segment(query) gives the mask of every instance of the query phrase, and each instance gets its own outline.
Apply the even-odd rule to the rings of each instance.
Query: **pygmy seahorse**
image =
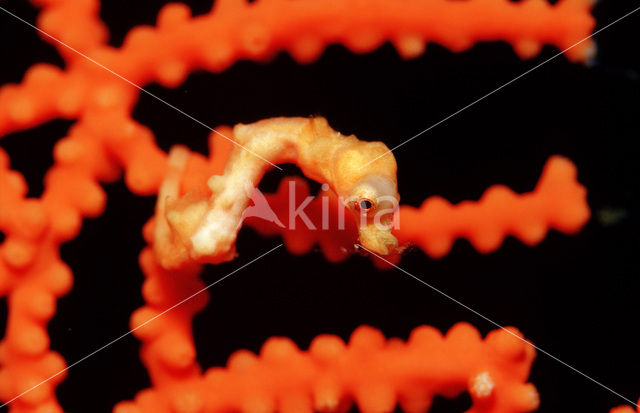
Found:
[[[397,190],[397,163],[384,142],[363,142],[352,135],[346,136],[332,129],[324,117],[269,118],[250,124],[237,124],[232,131],[237,144],[230,154],[222,175],[214,175],[207,181],[212,194],[208,199],[179,198],[180,169],[184,167],[189,152],[178,146],[170,151],[169,170],[159,193],[156,228],[154,244],[163,267],[176,267],[189,261],[215,263],[232,259],[235,254],[235,241],[243,220],[243,213],[250,203],[250,194],[273,164],[296,163],[306,177],[328,185],[355,216],[359,233],[359,242],[366,248],[384,256],[396,251],[398,244],[391,232],[393,213],[397,209],[399,198]]]

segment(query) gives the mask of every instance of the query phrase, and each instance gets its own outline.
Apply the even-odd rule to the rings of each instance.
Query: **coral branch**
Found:
[[[568,159],[557,156],[549,159],[534,191],[526,194],[518,195],[506,187],[499,185],[490,187],[478,202],[467,201],[454,205],[439,197],[432,197],[426,200],[419,209],[405,206],[401,210],[398,237],[402,240],[416,244],[432,257],[440,257],[448,253],[455,239],[461,237],[469,239],[474,247],[481,252],[492,252],[500,246],[506,235],[513,235],[528,245],[535,245],[543,239],[550,227],[568,234],[577,232],[588,220],[590,213],[586,200],[586,189],[576,181],[576,167]]]
[[[635,411],[632,407],[628,406],[621,406],[613,408],[609,412],[611,413],[640,413],[640,407],[638,407]],[[638,404],[640,405],[640,400],[638,400]]]
[[[47,40],[56,44],[70,66],[62,76],[57,69],[38,65],[28,72],[38,79],[26,78],[19,94],[11,84],[0,89],[0,136],[10,131],[34,126],[55,116],[76,117],[90,106],[131,108],[138,91],[122,78],[141,87],[155,81],[170,87],[178,86],[192,70],[201,69],[220,72],[239,59],[265,60],[278,51],[287,50],[301,62],[312,62],[329,43],[341,43],[358,53],[369,52],[388,40],[392,41],[404,57],[414,57],[421,54],[427,41],[436,41],[456,51],[462,51],[477,41],[505,40],[511,42],[520,56],[530,57],[538,53],[543,45],[549,43],[563,50],[575,45],[566,54],[573,61],[587,61],[595,49],[591,40],[576,44],[590,34],[596,23],[590,13],[593,0],[562,0],[552,6],[544,0],[513,2],[506,0],[405,0],[400,8],[393,0],[350,1],[346,3],[340,0],[304,0],[300,1],[266,0],[251,4],[243,0],[219,1],[210,14],[191,18],[189,8],[181,3],[164,6],[158,17],[158,27],[137,27],[131,30],[122,48],[116,49],[104,45],[107,31],[97,19],[98,6],[96,0],[73,0],[59,1],[41,0],[44,8],[38,21],[42,29],[95,61],[90,63],[86,58],[45,36]]]
[[[519,195],[504,186],[496,185],[489,188],[478,202],[466,201],[454,206],[444,199],[436,196],[428,198],[419,209],[408,206],[401,206],[397,216],[399,223],[394,232],[401,245],[415,244],[432,257],[438,258],[447,254],[456,238],[466,237],[478,251],[486,253],[498,249],[506,235],[514,235],[528,245],[534,245],[542,240],[550,228],[569,234],[577,232],[588,220],[590,213],[586,200],[586,189],[576,181],[576,167],[566,158],[556,156],[549,159],[535,190],[529,193]],[[282,228],[274,223],[254,218],[247,219],[246,223],[265,235],[281,234],[288,249],[297,254],[307,253],[315,244],[320,245],[327,259],[336,262],[348,257],[358,237],[355,225],[332,193],[323,192],[308,204],[304,210],[312,225],[308,225],[298,219],[294,228]],[[296,180],[291,184],[283,181],[277,193],[265,195],[269,205],[273,209],[280,222],[288,222],[292,211],[288,200],[293,199],[297,208],[309,194],[308,186],[302,181]],[[325,222],[330,225],[323,227],[323,210],[327,211]]]
[[[64,374],[59,374],[66,364],[58,354],[49,350],[49,340],[46,329],[46,324],[56,311],[55,299],[68,291],[72,284],[71,270],[60,260],[58,252],[60,243],[76,234],[79,227],[81,217],[100,213],[104,204],[104,195],[94,181],[82,174],[75,174],[66,166],[57,166],[49,173],[45,192],[41,200],[25,199],[27,188],[21,175],[9,169],[8,156],[0,149],[0,230],[7,234],[7,238],[0,247],[0,294],[8,295],[9,315],[6,334],[0,345],[0,399],[10,400],[37,385],[39,386],[13,402],[16,411],[31,411],[38,407],[54,412],[61,411],[53,392],[54,386],[64,378]],[[77,197],[75,190],[82,191],[82,198]],[[51,380],[39,385],[44,380],[56,375]]]
[[[58,41],[62,42],[80,52],[85,53],[102,45],[107,41],[108,31],[105,24],[99,18],[100,0],[33,0],[33,3],[43,8],[38,17],[38,27],[49,35],[54,37],[57,41],[46,35],[42,35],[43,39],[53,44],[65,58],[69,62],[82,58],[77,53],[62,45]]]
[[[473,406],[467,413],[495,412],[502,413],[528,412],[537,409],[539,401],[534,386],[526,382],[535,352],[516,329],[493,331],[483,340],[477,330],[465,323],[458,323],[444,336],[435,328],[424,326],[415,329],[406,343],[398,339],[386,340],[378,330],[364,326],[354,331],[347,346],[338,336],[318,335],[307,352],[300,351],[291,340],[284,338],[271,338],[263,345],[259,357],[244,349],[231,355],[226,368],[210,368],[204,376],[185,385],[178,392],[164,387],[141,392],[133,402],[123,402],[115,408],[114,413],[171,412],[171,407],[181,412],[223,412],[236,411],[250,413],[279,411],[283,413],[346,412],[353,400],[363,413],[382,413],[392,411],[398,402],[407,413],[420,413],[428,410],[435,394],[452,397],[466,390],[472,396]]]
[[[201,371],[195,359],[196,355],[191,326],[193,316],[206,305],[209,293],[203,292],[193,295],[205,286],[199,278],[200,270],[199,266],[181,270],[179,274],[166,271],[158,263],[150,247],[141,252],[140,263],[146,278],[142,292],[147,304],[134,312],[131,318],[131,327],[137,337],[142,340],[141,359],[147,368],[154,387],[168,394],[173,394],[190,382],[200,377]],[[189,301],[184,299],[194,296]],[[179,306],[175,306],[183,301]]]

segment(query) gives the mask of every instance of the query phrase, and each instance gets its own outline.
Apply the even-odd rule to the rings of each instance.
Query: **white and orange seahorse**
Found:
[[[346,136],[332,129],[325,118],[319,117],[278,117],[259,121],[255,123],[235,125],[233,135],[236,145],[229,156],[223,174],[210,177],[208,185],[212,193],[208,199],[194,199],[188,196],[179,197],[180,179],[189,154],[187,148],[175,147],[170,152],[168,173],[160,189],[156,213],[157,218],[154,245],[161,264],[166,267],[177,267],[189,262],[201,262],[214,263],[231,260],[235,254],[235,241],[243,220],[243,213],[250,203],[250,191],[246,188],[255,188],[266,172],[276,164],[295,163],[308,178],[327,184],[343,201],[345,205],[357,218],[359,242],[366,248],[383,256],[397,251],[398,243],[391,231],[393,215],[399,200],[396,175],[397,167],[395,159],[384,143],[361,141],[352,135]]]

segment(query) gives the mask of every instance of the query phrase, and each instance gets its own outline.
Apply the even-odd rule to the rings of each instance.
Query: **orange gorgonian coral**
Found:
[[[72,287],[71,269],[59,258],[59,245],[77,236],[83,218],[101,214],[106,197],[99,184],[117,179],[123,170],[129,190],[140,195],[156,194],[170,169],[167,155],[156,146],[151,130],[130,118],[141,87],[155,81],[170,87],[178,86],[195,68],[220,72],[239,59],[265,60],[278,51],[287,50],[301,63],[311,63],[329,43],[342,43],[356,53],[368,52],[390,39],[405,58],[421,54],[427,41],[437,42],[458,52],[478,41],[507,40],[521,57],[533,57],[545,43],[566,50],[589,35],[594,25],[590,0],[562,0],[553,6],[542,0],[529,0],[516,3],[505,0],[407,0],[400,6],[391,0],[356,1],[319,0],[246,2],[233,0],[218,1],[210,14],[192,18],[186,5],[170,4],[159,13],[157,27],[135,27],[119,49],[107,46],[107,28],[98,18],[99,3],[94,0],[34,0],[42,10],[37,21],[44,40],[54,44],[67,63],[65,70],[41,63],[29,69],[21,83],[0,88],[0,135],[33,127],[55,118],[76,119],[68,135],[54,146],[55,165],[47,173],[42,198],[26,198],[27,186],[19,172],[11,170],[9,156],[0,149],[0,229],[7,237],[0,247],[0,294],[9,297],[9,323],[0,347],[0,400],[11,403],[11,412],[61,412],[53,390],[64,377],[65,360],[50,349],[45,326],[55,312],[56,300]],[[268,412],[276,409],[287,412],[344,411],[354,399],[363,412],[388,412],[399,402],[407,412],[426,411],[434,394],[452,395],[468,389],[474,401],[473,412],[527,412],[538,408],[537,392],[526,380],[535,353],[515,329],[492,332],[483,340],[475,329],[465,324],[456,325],[444,338],[429,326],[416,329],[407,343],[393,339],[386,341],[378,331],[363,327],[354,332],[348,346],[334,336],[319,336],[306,353],[284,338],[267,341],[259,357],[241,350],[230,359],[228,369],[212,369],[203,375],[196,361],[191,326],[192,318],[207,302],[206,292],[184,301],[204,288],[197,264],[170,271],[161,267],[152,247],[157,216],[143,230],[149,245],[139,258],[146,278],[142,293],[147,304],[132,315],[131,328],[143,342],[142,359],[149,372],[154,388],[140,392],[135,401],[118,404],[116,412]],[[578,232],[589,216],[584,188],[577,182],[575,167],[566,158],[550,158],[536,189],[520,196],[502,186],[491,187],[479,201],[452,205],[440,198],[429,198],[420,208],[400,207],[401,226],[395,233],[401,245],[414,244],[435,258],[447,254],[455,237],[467,237],[480,252],[496,250],[506,235],[514,235],[529,245],[539,242],[550,227],[568,233]],[[357,236],[352,221],[345,227],[282,229],[252,217],[246,222],[265,234],[281,234],[289,251],[302,254],[318,243],[329,261],[339,261],[352,253]],[[221,128],[212,133],[210,158],[190,152],[180,177],[181,193],[211,194],[206,179],[223,171],[233,140],[231,129]],[[285,180],[279,192],[266,197],[277,215],[286,214],[291,187],[303,198],[308,190],[302,182]],[[331,215],[343,208],[328,190],[309,204],[311,221],[317,222],[322,204],[330,205]],[[593,54],[591,41],[585,41],[567,51],[570,60],[585,61]]]

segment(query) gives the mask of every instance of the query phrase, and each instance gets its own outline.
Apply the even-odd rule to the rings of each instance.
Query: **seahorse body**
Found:
[[[158,212],[167,218],[156,229],[157,245],[166,250],[167,239],[172,239],[174,254],[180,259],[166,260],[166,266],[174,266],[187,259],[199,262],[215,263],[232,259],[235,254],[235,241],[242,222],[243,211],[249,206],[250,194],[273,164],[296,163],[306,176],[319,182],[326,183],[339,195],[345,204],[357,217],[360,241],[367,249],[385,255],[395,251],[398,242],[391,232],[391,220],[399,199],[396,176],[397,166],[394,158],[384,143],[360,141],[354,136],[345,136],[332,129],[323,117],[268,118],[248,125],[238,124],[233,131],[237,145],[230,154],[223,174],[212,176],[207,183],[213,195],[205,200],[176,199],[178,186],[169,182],[173,179],[171,173],[160,192]],[[171,155],[173,163],[179,165],[184,157],[184,149],[177,148]],[[368,163],[380,156],[375,162]]]

